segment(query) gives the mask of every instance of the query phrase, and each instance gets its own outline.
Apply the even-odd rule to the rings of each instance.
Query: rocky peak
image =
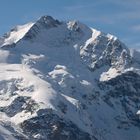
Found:
[[[46,27],[54,27],[61,24],[61,22],[57,20],[56,21],[53,17],[49,16],[42,16],[42,17],[38,19],[40,20],[36,20],[38,21],[34,24],[38,25],[42,25]]]
[[[93,36],[90,40],[81,50],[81,57],[85,60],[88,65],[92,70],[96,70],[96,69],[101,67],[105,65],[112,66],[117,68],[121,66],[125,67],[130,64],[131,64],[131,58],[129,49],[118,39],[116,37],[109,34],[99,33],[96,37],[94,36],[98,33],[93,32]]]
[[[50,16],[42,16],[42,17],[38,19],[26,34],[24,38],[25,39],[31,39],[35,37],[36,37],[37,34],[42,30],[50,29],[58,26],[62,24],[61,22],[55,19]]]
[[[79,24],[78,21],[69,21],[68,24],[68,29],[76,31],[80,30]]]

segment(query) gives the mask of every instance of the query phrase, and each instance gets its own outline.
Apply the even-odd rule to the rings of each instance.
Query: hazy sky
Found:
[[[18,24],[23,24],[27,22],[34,21],[43,15],[50,15],[57,19],[64,20],[75,19],[80,21],[88,25],[89,26],[105,32],[113,34],[118,37],[126,44],[130,47],[140,48],[140,0],[0,0],[0,35],[1,35],[8,31],[13,27]]]

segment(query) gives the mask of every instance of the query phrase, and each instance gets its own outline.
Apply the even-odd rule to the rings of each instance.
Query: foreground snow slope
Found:
[[[44,16],[37,20],[36,22],[17,27],[6,35],[0,39],[0,110],[2,114],[1,121],[3,125],[0,125],[0,133],[2,138],[7,139],[2,135],[11,136],[11,139],[23,139],[56,140],[56,138],[62,140],[68,139],[69,140],[109,140],[107,139],[116,140],[133,140],[131,139],[139,140],[140,135],[138,114],[136,114],[139,109],[140,98],[139,95],[140,88],[139,86],[140,82],[139,69],[140,61],[138,56],[139,52],[134,51],[132,52],[120,41],[115,37],[90,28],[83,24],[77,21],[64,22],[56,20],[49,16]],[[8,122],[4,120],[8,117]],[[6,125],[12,129],[7,129]]]

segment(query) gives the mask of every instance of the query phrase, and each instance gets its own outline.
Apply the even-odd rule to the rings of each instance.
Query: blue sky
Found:
[[[34,21],[43,15],[50,15],[54,17],[55,18],[62,20],[78,20],[86,24],[91,27],[95,28],[104,32],[113,34],[118,37],[127,45],[130,47],[136,48],[140,48],[140,0],[0,0],[0,35],[1,35],[8,31],[13,27],[18,24],[23,24],[27,22]]]

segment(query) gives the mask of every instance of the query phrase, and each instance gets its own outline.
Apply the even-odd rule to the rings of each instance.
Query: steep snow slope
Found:
[[[34,23],[27,24],[19,27],[15,30],[10,32],[8,36],[4,36],[1,41],[0,58],[0,111],[5,114],[11,124],[11,126],[15,131],[7,130],[9,134],[13,133],[13,137],[17,138],[47,140],[66,140],[106,140],[110,139],[117,140],[133,140],[131,139],[139,140],[139,122],[138,115],[136,114],[139,109],[139,102],[140,98],[138,94],[140,90],[139,86],[140,82],[139,69],[139,58],[132,54],[126,46],[114,36],[92,29],[77,21],[62,22],[54,19],[49,16],[43,16]],[[1,120],[5,126],[4,116]],[[129,87],[129,93],[127,90]],[[1,133],[3,134],[4,129]]]
[[[17,26],[11,30],[11,31],[7,33],[1,38],[0,39],[0,46],[2,46],[14,44],[24,37],[24,36],[33,25],[35,23],[29,23],[21,26]]]

